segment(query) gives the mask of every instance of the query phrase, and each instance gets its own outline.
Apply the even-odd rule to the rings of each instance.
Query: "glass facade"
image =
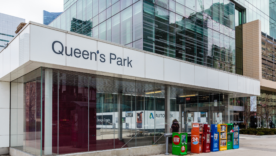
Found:
[[[43,24],[48,25],[49,24],[61,14],[63,13],[61,12],[49,12],[44,10],[43,13]]]
[[[11,134],[10,143],[12,147],[37,155],[52,155],[81,152],[104,150],[108,149],[125,148],[166,143],[163,135],[166,131],[166,120],[165,116],[169,114],[171,121],[177,119],[180,123],[182,129],[188,132],[191,132],[191,122],[202,123],[216,124],[229,122],[230,118],[228,111],[228,99],[229,95],[221,93],[204,90],[165,85],[157,83],[139,81],[74,72],[44,68],[40,68],[11,82]],[[167,98],[169,98],[169,103],[165,103]]]
[[[16,36],[15,32],[17,28],[17,27],[21,22],[25,22],[25,20],[24,19],[12,16],[6,14],[0,13],[0,51],[5,48],[8,43]]]
[[[140,49],[159,54],[211,67],[226,71],[235,73],[235,4],[227,0],[221,0],[207,1],[195,0],[189,1],[181,0],[177,1],[169,0],[115,0],[79,0],[72,5],[60,16],[50,24],[50,26],[109,41],[131,47]]]
[[[64,0],[64,10],[66,10],[73,4],[78,0]]]

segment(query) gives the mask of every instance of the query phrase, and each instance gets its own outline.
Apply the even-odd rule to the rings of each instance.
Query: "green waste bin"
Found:
[[[175,155],[187,155],[188,147],[187,148],[188,140],[188,135],[187,133],[177,132],[173,132],[172,135],[172,154]]]

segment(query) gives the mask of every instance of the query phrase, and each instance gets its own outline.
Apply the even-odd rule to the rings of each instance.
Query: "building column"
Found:
[[[117,102],[118,116],[118,139],[121,140],[122,140],[122,125],[123,127],[122,122],[122,93],[118,93],[117,98]]]
[[[45,119],[44,132],[44,155],[51,155],[52,153],[52,99],[53,89],[52,91],[53,85],[53,73],[52,69],[45,69],[45,106],[44,113]]]
[[[171,120],[170,117],[170,112],[171,114],[170,107],[170,91],[171,87],[170,86],[166,86],[165,91],[165,133],[170,133],[170,130],[172,121],[169,120]]]
[[[182,126],[183,122],[182,117],[182,106],[183,105],[179,104],[179,132],[182,132]]]

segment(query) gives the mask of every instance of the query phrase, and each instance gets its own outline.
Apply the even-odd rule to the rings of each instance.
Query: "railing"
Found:
[[[133,138],[137,136],[138,133],[137,133],[131,138],[130,139],[130,140],[125,143],[121,148],[122,148],[128,144]]]
[[[160,136],[153,144],[153,145],[157,143],[165,134],[164,134]]]

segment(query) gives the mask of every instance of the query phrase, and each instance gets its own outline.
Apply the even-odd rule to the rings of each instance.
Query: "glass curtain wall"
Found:
[[[160,0],[156,1],[150,0],[143,0],[143,49],[152,52],[203,65],[234,73],[235,71],[235,5],[231,2],[227,0],[204,0],[206,1],[198,0]]]
[[[189,127],[192,122],[205,123],[226,123],[230,121],[227,115],[228,95],[209,91],[203,91],[174,86],[165,85],[157,83],[131,80],[73,72],[46,68],[42,68],[25,75],[11,82],[11,147],[13,147],[35,155],[53,155],[93,151],[121,148],[126,148],[165,143],[164,133],[171,130],[166,128],[166,123],[171,123],[174,119],[178,120],[184,131],[190,131]],[[166,97],[169,98],[170,105],[166,105]],[[169,121],[166,121],[166,115],[170,116]]]
[[[70,4],[64,13],[58,17],[51,23],[49,25],[57,28],[101,39],[131,47],[143,49],[142,44],[143,44],[142,39],[142,0],[77,0],[79,1],[73,0],[75,1],[69,1],[65,4]]]

